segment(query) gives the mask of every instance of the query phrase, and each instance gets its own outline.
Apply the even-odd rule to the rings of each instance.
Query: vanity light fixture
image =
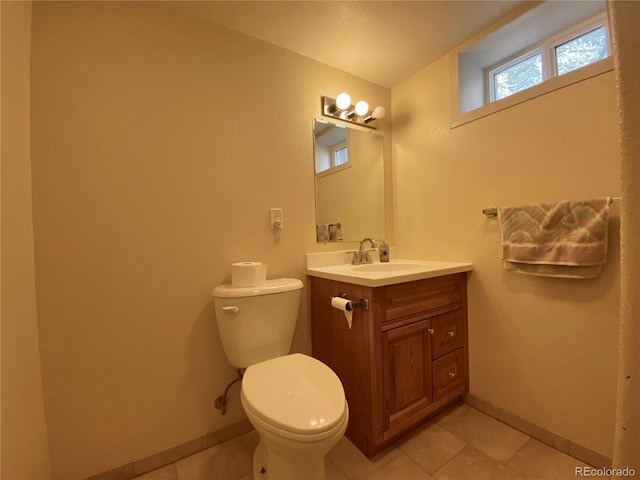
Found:
[[[351,104],[351,100],[350,96],[346,93],[340,93],[337,97],[335,103],[336,107],[341,110],[344,110],[348,108]]]
[[[377,106],[371,113],[371,114],[364,119],[365,124],[374,120],[381,118],[383,118],[386,112],[385,108],[381,106]]]
[[[368,113],[369,109],[368,103],[366,101],[362,100],[358,102],[357,102],[355,106],[355,111],[359,116],[363,116]]]
[[[385,113],[384,107],[378,106],[371,111],[367,102],[363,100],[358,101],[354,106],[351,102],[351,97],[346,93],[340,93],[335,99],[328,97],[322,96],[322,115],[368,127],[376,129],[374,121],[383,117]]]

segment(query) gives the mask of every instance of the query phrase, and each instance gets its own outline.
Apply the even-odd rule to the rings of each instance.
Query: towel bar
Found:
[[[486,215],[488,218],[492,218],[497,216],[497,207],[487,207],[489,208],[485,208],[482,210],[482,214]],[[621,200],[621,197],[611,197],[611,203],[617,202]]]
[[[490,218],[492,217],[496,217],[497,215],[497,208],[495,207],[489,207],[491,208],[486,208],[482,210],[482,213],[488,217]]]

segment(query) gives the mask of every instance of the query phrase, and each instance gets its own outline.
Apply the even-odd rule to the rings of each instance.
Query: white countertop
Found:
[[[315,260],[309,261],[309,256],[314,254],[307,254],[307,275],[327,279],[371,287],[377,287],[464,272],[473,270],[471,263],[432,261],[405,259],[394,259],[387,263],[376,262],[368,264],[354,265],[342,263],[333,265],[325,265]]]

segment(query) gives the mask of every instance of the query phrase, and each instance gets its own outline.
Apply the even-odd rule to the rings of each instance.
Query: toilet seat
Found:
[[[244,407],[267,428],[284,435],[302,438],[309,436],[316,438],[331,435],[342,427],[347,414],[347,408],[343,386],[335,373],[327,366],[318,360],[304,354],[292,354],[262,362],[248,367],[243,376],[241,393]]]

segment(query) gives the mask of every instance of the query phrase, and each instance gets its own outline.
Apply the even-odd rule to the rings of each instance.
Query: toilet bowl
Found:
[[[242,379],[241,401],[248,418],[259,434],[260,444],[254,456],[254,477],[272,480],[324,480],[324,457],[343,435],[348,425],[348,408],[341,382],[333,371],[320,361],[302,354],[292,354],[262,362],[248,367]]]
[[[297,320],[302,285],[298,279],[282,278],[269,280],[260,285],[246,287],[226,284],[215,287],[214,296],[217,324],[225,354],[230,364],[240,369],[246,368],[242,377],[241,402],[248,418],[259,434],[260,442],[254,454],[254,478],[264,480],[324,480],[324,456],[342,437],[348,425],[348,408],[343,387],[337,375],[325,364],[309,356],[297,353],[289,354]]]

